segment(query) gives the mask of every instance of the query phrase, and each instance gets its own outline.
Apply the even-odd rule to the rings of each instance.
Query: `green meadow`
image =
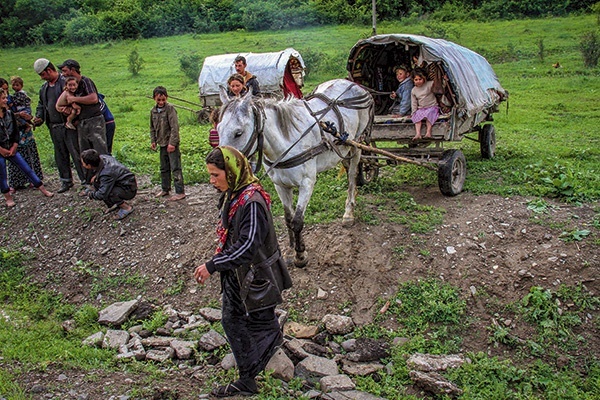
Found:
[[[579,47],[582,35],[597,25],[595,17],[590,16],[490,22],[485,24],[476,22],[437,25],[389,23],[378,25],[378,33],[442,34],[448,39],[479,52],[489,60],[510,97],[495,116],[497,139],[497,157],[492,160],[481,160],[478,144],[468,140],[448,143],[448,147],[460,147],[468,160],[468,173],[465,190],[476,194],[487,193],[558,197],[568,201],[590,201],[600,198],[600,151],[598,129],[600,106],[597,96],[600,91],[599,69],[585,69]],[[242,52],[270,52],[293,46],[303,54],[308,70],[304,91],[308,92],[322,81],[346,76],[345,65],[350,48],[360,39],[369,35],[370,27],[336,26],[290,31],[248,33],[241,31],[218,34],[192,35],[72,47],[49,46],[1,50],[0,76],[21,75],[35,106],[38,88],[42,83],[31,67],[36,58],[45,57],[57,64],[70,57],[81,62],[83,74],[94,80],[115,115],[117,125],[114,152],[118,158],[139,173],[152,175],[154,183],[158,180],[158,157],[150,150],[148,122],[152,89],[159,84],[168,88],[170,95],[196,103],[200,102],[197,81],[186,77],[180,66],[182,57],[194,55],[200,58],[216,54]],[[207,178],[202,160],[210,149],[207,140],[209,125],[197,123],[194,112],[180,109],[184,176],[188,183],[206,182]],[[382,170],[381,177],[398,185],[437,186],[437,176],[420,167],[401,166]],[[322,204],[343,203],[343,193],[325,193],[338,174],[332,172],[321,177],[311,204],[315,210],[332,209]],[[36,136],[46,169],[52,170],[52,149],[46,127],[36,129]],[[136,48],[145,63],[136,77],[129,72],[128,56]],[[342,207],[331,215],[309,214],[309,222],[340,217]],[[201,107],[178,102],[196,110]]]
[[[468,173],[464,190],[475,194],[522,195],[537,198],[553,197],[565,202],[597,202],[600,197],[600,69],[585,68],[579,46],[583,34],[598,27],[595,15],[510,21],[450,23],[433,25],[420,21],[379,24],[377,33],[443,34],[447,39],[479,52],[489,60],[510,97],[494,116],[497,142],[495,159],[482,160],[478,143],[468,140],[447,144],[466,153]],[[80,46],[47,46],[0,50],[0,77],[21,76],[35,106],[41,81],[32,68],[34,60],[43,56],[57,65],[69,57],[81,62],[83,74],[92,78],[114,114],[117,126],[113,154],[137,173],[150,175],[154,184],[159,182],[158,155],[150,150],[149,123],[153,87],[166,86],[171,96],[199,104],[198,83],[187,77],[180,67],[182,57],[242,52],[271,52],[294,46],[303,55],[308,69],[305,94],[327,79],[344,77],[348,51],[358,40],[370,35],[371,27],[333,26],[291,31],[249,33],[244,31],[216,34],[191,35]],[[96,310],[87,305],[78,310],[28,283],[23,256],[0,248],[0,298],[19,323],[27,324],[29,329],[16,332],[0,322],[0,364],[11,365],[11,369],[0,368],[0,399],[31,399],[13,378],[21,371],[44,369],[48,360],[73,369],[134,370],[159,382],[162,376],[157,367],[116,365],[107,351],[80,348],[79,341],[60,338],[60,324],[67,316],[77,320],[81,338],[98,330]],[[391,309],[404,330],[398,334],[413,337],[409,346],[391,355],[397,371],[376,381],[368,377],[358,379],[358,389],[405,400],[418,397],[403,394],[402,386],[410,383],[405,358],[409,352],[451,353],[457,351],[460,332],[468,323],[468,314],[458,289],[437,280],[401,284]],[[600,368],[597,360],[582,355],[583,375],[573,370],[560,370],[540,360],[526,366],[478,353],[472,356],[472,363],[452,373],[451,379],[466,389],[462,399],[600,399]],[[543,288],[535,288],[521,301],[509,306],[538,326],[541,340],[528,342],[521,359],[535,358],[556,346],[574,346],[578,338],[572,333],[573,315],[558,313],[556,300],[577,305],[577,311],[590,312],[600,306],[597,298],[583,292],[581,287],[558,287],[555,299]],[[370,223],[364,208],[365,197],[379,201],[405,196],[402,192],[437,186],[437,174],[424,168],[403,165],[381,169],[379,183],[360,188],[357,218]],[[195,113],[180,108],[181,144],[186,184],[208,182],[203,159],[210,150],[208,139],[209,125],[198,123]],[[345,191],[330,189],[346,187],[336,170],[321,175],[307,213],[307,223],[331,221],[342,217]],[[34,131],[46,172],[54,172],[52,145],[44,125]],[[278,399],[278,381],[266,375],[261,399]],[[145,63],[136,77],[129,71],[128,56],[136,48]],[[429,220],[413,230],[420,233],[429,231],[444,218],[430,209]],[[500,325],[490,335],[494,343],[508,344],[511,338]],[[361,328],[360,336],[377,337],[382,332],[376,323]],[[275,213],[282,213],[278,199],[274,203]],[[175,104],[201,108],[173,100]]]

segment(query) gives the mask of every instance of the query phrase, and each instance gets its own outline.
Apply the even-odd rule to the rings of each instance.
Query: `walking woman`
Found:
[[[45,196],[52,197],[53,193],[49,192],[44,186],[42,182],[17,150],[18,144],[20,139],[20,135],[15,116],[8,108],[7,103],[7,92],[0,88],[0,191],[4,196],[8,207],[14,207],[15,203],[10,192],[7,176],[7,166],[6,162],[8,161],[17,166],[27,177],[34,187],[39,189]]]
[[[208,261],[195,269],[194,275],[198,283],[203,284],[217,270],[220,274],[222,293],[222,324],[239,370],[239,380],[214,389],[211,394],[216,397],[249,396],[258,392],[255,378],[265,367],[277,346],[282,345],[282,334],[275,312],[275,305],[282,302],[281,291],[291,287],[291,280],[280,254],[270,210],[270,198],[253,174],[248,161],[238,150],[226,145],[214,148],[206,159],[207,168],[210,175],[210,182],[222,195],[220,202],[220,219],[216,228],[219,241],[215,255]]]

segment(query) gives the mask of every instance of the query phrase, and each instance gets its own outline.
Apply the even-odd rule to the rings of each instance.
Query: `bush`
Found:
[[[580,44],[580,48],[583,58],[585,66],[589,68],[594,68],[598,66],[598,62],[600,58],[600,44],[597,33],[593,31],[591,31],[583,35]]]
[[[139,72],[143,67],[144,62],[143,58],[141,58],[136,47],[131,52],[128,57],[128,70],[133,74],[131,75],[136,76],[140,73]]]
[[[200,70],[200,66],[203,61],[200,55],[194,53],[182,55],[179,59],[180,64],[180,68],[184,74],[191,82],[195,82],[198,78]]]

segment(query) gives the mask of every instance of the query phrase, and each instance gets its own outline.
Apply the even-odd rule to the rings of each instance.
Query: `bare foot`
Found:
[[[413,140],[417,140],[422,139],[422,136],[420,135],[416,135],[411,139]]]
[[[172,196],[167,200],[169,201],[178,201],[183,199],[187,196],[186,195],[185,193],[179,193],[181,194],[176,194]]]
[[[14,207],[16,204],[12,198],[10,199],[6,199],[6,203],[8,208]]]
[[[432,137],[432,135],[430,134],[426,134],[424,138],[427,139],[431,139]]]
[[[54,193],[53,193],[42,187],[41,186],[40,191],[45,195],[43,196],[49,197],[53,197],[54,195]]]
[[[155,196],[157,198],[159,198],[164,197],[169,195],[169,192],[167,191],[162,191],[158,192]]]

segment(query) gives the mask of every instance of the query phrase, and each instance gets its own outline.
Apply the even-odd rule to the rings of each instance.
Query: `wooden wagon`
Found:
[[[492,114],[498,111],[499,104],[508,98],[508,93],[501,86],[494,71],[484,57],[466,48],[443,39],[434,39],[418,35],[390,34],[374,36],[357,42],[350,52],[347,65],[348,78],[370,89],[375,101],[375,114],[370,137],[365,137],[365,143],[373,149],[380,143],[388,143],[384,146],[387,153],[398,157],[383,156],[380,152],[363,150],[359,174],[359,183],[364,184],[377,178],[380,167],[406,160],[413,160],[420,165],[433,166],[437,169],[439,189],[445,195],[452,196],[461,193],[466,175],[466,160],[461,150],[444,148],[445,142],[458,141],[465,137],[479,142],[482,158],[492,158],[495,153],[496,140]],[[393,70],[396,65],[424,67],[438,79],[435,85],[438,89],[437,100],[442,110],[440,117],[433,127],[431,139],[414,140],[415,128],[409,117],[401,117],[388,113],[393,101],[389,95],[399,86]],[[472,133],[477,137],[466,136]]]

